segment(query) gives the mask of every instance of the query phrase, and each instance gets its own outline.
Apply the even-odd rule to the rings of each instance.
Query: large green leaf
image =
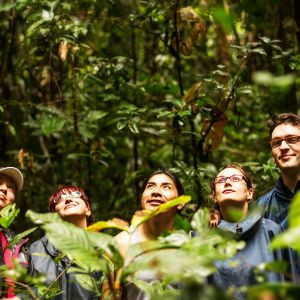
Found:
[[[182,195],[182,196],[167,202],[160,205],[155,209],[150,211],[144,210],[139,212],[134,215],[131,221],[131,225],[129,229],[129,232],[133,232],[139,225],[154,217],[155,216],[168,211],[169,209],[179,205],[187,203],[191,201],[191,196]]]
[[[18,209],[16,209],[16,204],[14,203],[10,205],[8,205],[1,210],[0,213],[0,226],[4,228],[5,229],[9,228],[9,227],[19,213],[21,211]]]
[[[291,202],[291,203],[288,215],[288,220],[289,228],[292,228],[300,226],[300,192],[298,192],[294,197]]]

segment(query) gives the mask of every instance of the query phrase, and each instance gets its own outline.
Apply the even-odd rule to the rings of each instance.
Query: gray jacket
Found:
[[[88,300],[99,299],[95,293],[82,287],[77,281],[75,275],[79,273],[70,272],[67,268],[76,266],[71,262],[69,258],[65,256],[60,258],[61,253],[52,245],[46,237],[44,237],[30,245],[29,251],[31,255],[30,263],[29,267],[31,275],[43,274],[46,275],[46,285],[48,286],[58,279],[59,287],[62,293],[50,298],[56,300],[81,300],[83,299]],[[100,274],[93,274],[93,276],[96,280],[100,280]]]

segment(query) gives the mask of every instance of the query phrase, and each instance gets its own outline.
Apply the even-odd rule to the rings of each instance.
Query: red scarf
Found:
[[[3,252],[5,266],[6,264],[8,267],[9,268],[14,268],[14,266],[12,260],[12,252],[9,248],[8,246],[8,242],[5,235],[3,231],[0,231],[0,235]],[[4,293],[7,293],[6,297],[9,298],[13,298],[14,296],[14,285],[11,279],[10,278],[6,278],[4,281],[8,287],[6,292]]]

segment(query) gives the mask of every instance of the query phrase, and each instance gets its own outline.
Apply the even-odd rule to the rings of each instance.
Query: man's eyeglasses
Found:
[[[243,180],[245,180],[245,176],[241,175],[232,175],[230,176],[219,176],[215,178],[214,183],[217,184],[225,183],[228,180],[226,179],[230,179],[231,182],[239,182]]]
[[[289,145],[297,144],[300,140],[300,136],[288,136],[288,137],[277,139],[272,140],[271,139],[270,144],[272,148],[276,148],[280,147],[283,141],[284,141]]]
[[[73,191],[69,193],[62,194],[57,198],[53,200],[54,205],[55,204],[59,204],[58,203],[69,198],[81,198],[82,194],[78,191]]]

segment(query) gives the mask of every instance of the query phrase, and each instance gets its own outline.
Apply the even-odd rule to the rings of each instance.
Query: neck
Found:
[[[284,184],[292,193],[294,193],[297,182],[300,180],[300,172],[290,172],[282,171],[282,173],[281,173]]]
[[[84,218],[75,216],[71,216],[66,218],[63,220],[71,223],[77,227],[84,229],[87,228],[87,221],[85,217]]]
[[[174,216],[176,215],[169,216],[167,212],[156,216],[144,223],[139,226],[139,231],[141,236],[141,240],[145,241],[152,240],[153,240],[159,237],[163,232],[171,230],[174,228]]]
[[[220,210],[222,218],[223,219],[229,222],[235,223],[236,222],[242,221],[246,216],[248,212],[248,203],[244,203],[242,207],[240,204],[232,204],[224,207],[220,206]]]

